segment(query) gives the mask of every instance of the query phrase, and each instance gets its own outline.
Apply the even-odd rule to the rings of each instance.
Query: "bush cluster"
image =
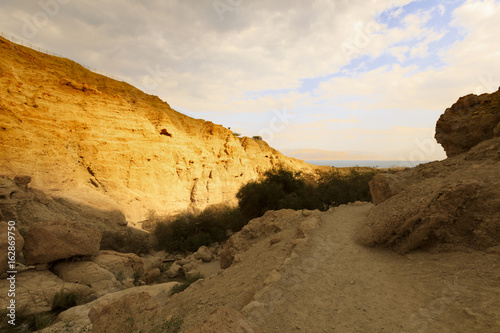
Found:
[[[221,242],[227,239],[227,231],[238,232],[248,222],[237,208],[232,208],[225,206],[210,206],[199,214],[188,213],[180,214],[172,220],[163,221],[157,224],[154,233],[156,235],[158,246],[168,252],[187,251],[193,252],[198,250],[199,247],[217,242]]]
[[[375,172],[359,172],[351,168],[348,173],[342,174],[335,170],[322,173],[317,181],[308,180],[300,173],[281,168],[267,171],[261,180],[250,182],[241,188],[237,195],[241,212],[248,218],[254,218],[262,215],[268,210],[291,209],[316,209],[325,210],[329,207],[356,201],[371,201],[371,196],[368,184]]]
[[[237,209],[224,206],[210,206],[199,214],[187,213],[181,214],[170,220],[163,221],[157,224],[154,233],[157,239],[158,247],[169,252],[194,252],[201,246],[223,241],[228,238],[228,231],[237,232],[252,219],[261,216],[268,210],[291,209],[314,209],[325,210],[329,207],[356,201],[372,201],[368,185],[375,172],[358,172],[353,168],[343,175],[336,170],[322,173],[317,180],[307,179],[302,173],[280,168],[268,170],[260,180],[250,182],[243,186],[237,194],[239,204]]]
[[[112,250],[118,252],[124,253],[147,254],[151,252],[156,246],[154,237],[148,234],[138,230],[127,229],[126,231],[117,232],[115,231],[105,231],[102,233],[102,237],[100,245],[100,249],[105,250]]]

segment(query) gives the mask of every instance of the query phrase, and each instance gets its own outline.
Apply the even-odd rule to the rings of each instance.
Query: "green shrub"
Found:
[[[335,170],[322,174],[317,181],[305,179],[301,173],[280,168],[267,171],[262,179],[248,183],[241,188],[237,194],[240,211],[249,219],[261,216],[268,210],[291,209],[315,209],[326,210],[331,205],[338,205],[356,201],[372,201],[368,184],[375,172],[359,172],[351,168],[347,174],[341,174]]]
[[[261,216],[268,210],[289,209],[315,209],[320,207],[321,205],[313,184],[307,182],[300,172],[291,171],[283,168],[273,169],[266,172],[261,180],[255,181],[248,183],[241,188],[237,194],[240,211],[248,218],[255,218]]]
[[[227,239],[226,233],[228,229],[236,233],[248,222],[237,208],[232,208],[224,206],[210,206],[199,214],[186,213],[178,216],[170,221],[164,221],[157,224],[154,233],[157,239],[158,247],[168,252],[187,251],[193,252],[203,245],[207,246],[215,242],[221,242]]]
[[[134,230],[128,228],[126,231],[103,231],[100,247],[103,250],[112,250],[118,252],[124,253],[147,254],[151,252],[155,245],[154,242],[154,237],[142,231]]]
[[[75,306],[85,303],[84,298],[81,293],[72,291],[66,291],[62,290],[54,295],[51,307],[52,311],[58,313],[68,309]]]
[[[168,320],[163,320],[162,324],[150,330],[149,333],[179,333],[181,330],[183,323],[183,319],[179,317],[175,316],[174,316]]]
[[[204,278],[203,277],[203,275],[199,274],[195,276],[187,279],[186,281],[180,284],[174,286],[171,290],[171,295],[182,292],[183,291],[189,287],[192,284],[200,279]]]
[[[332,205],[337,206],[341,204],[346,204],[350,202],[361,201],[366,201],[368,202],[372,200],[368,184],[376,172],[360,172],[354,169],[350,169],[349,173],[345,174],[341,174],[335,170],[322,174],[318,182],[318,193],[320,193],[321,201],[326,205]]]

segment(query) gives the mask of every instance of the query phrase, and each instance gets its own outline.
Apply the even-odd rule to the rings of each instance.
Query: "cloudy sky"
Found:
[[[471,93],[494,92],[500,85],[500,1],[490,0],[250,0],[87,0],[0,0],[0,31],[115,76],[167,101],[174,109],[194,117],[214,121],[246,136],[260,135],[277,149],[310,148],[336,151],[381,153],[393,160],[421,159],[428,160],[445,158],[444,152],[433,138],[435,123],[441,113],[461,96]]]

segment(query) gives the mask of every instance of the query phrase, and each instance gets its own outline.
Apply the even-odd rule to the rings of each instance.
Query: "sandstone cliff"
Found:
[[[0,155],[0,174],[12,178],[19,175],[32,176],[30,187],[42,190],[52,198],[58,198],[107,211],[122,211],[128,221],[139,222],[152,214],[169,215],[188,208],[202,208],[211,204],[235,202],[235,194],[241,185],[256,178],[266,170],[279,164],[307,172],[313,172],[314,168],[302,161],[286,157],[270,147],[264,141],[235,137],[230,130],[207,121],[191,118],[172,109],[168,104],[129,85],[91,72],[73,61],[40,53],[0,38]]]

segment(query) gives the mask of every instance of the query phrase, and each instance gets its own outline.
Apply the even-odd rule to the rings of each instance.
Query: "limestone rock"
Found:
[[[400,253],[405,253],[423,246],[444,243],[483,249],[500,244],[500,179],[498,175],[498,167],[500,159],[500,138],[495,138],[478,144],[468,152],[443,161],[426,164],[397,174],[402,180],[403,190],[372,209],[363,226],[357,231],[355,238],[358,243],[369,246],[380,244],[390,247]]]
[[[21,253],[24,246],[24,240],[17,229],[14,224],[14,231],[10,231],[14,233],[14,239],[9,241],[8,236],[13,236],[8,234],[12,227],[6,222],[0,222],[0,253],[2,254],[0,257],[0,275],[4,273],[9,270],[8,263],[8,258],[7,253],[10,252],[9,247],[13,247],[15,250],[15,255],[16,257]]]
[[[197,252],[194,253],[194,258],[203,260],[205,262],[210,262],[213,258],[213,254],[211,250],[207,247],[205,246],[203,246],[199,248]]]
[[[168,278],[174,278],[178,276],[180,274],[181,270],[182,267],[176,263],[173,263],[167,271],[166,274]]]
[[[385,173],[380,173],[375,175],[369,183],[370,192],[372,197],[372,202],[375,204],[379,204],[400,192],[403,188],[402,187],[402,179],[398,176],[393,174]]]
[[[174,286],[178,284],[178,281],[150,286],[144,286],[131,288],[107,294],[89,303],[71,308],[59,314],[58,318],[53,325],[41,331],[43,333],[67,331],[69,322],[71,332],[83,332],[87,331],[100,332],[125,332],[140,331],[139,324],[143,324],[144,331],[149,332],[152,328],[146,326],[155,314],[154,310],[165,305],[170,297],[170,289]],[[117,316],[121,320],[116,320]]]
[[[461,98],[440,117],[436,125],[436,130],[435,139],[442,145],[446,152],[448,157],[452,157],[467,151],[481,142],[492,138],[500,136],[500,88],[497,92],[490,94],[483,94],[479,96],[471,94]]]
[[[123,289],[122,286],[111,272],[101,267],[97,263],[90,261],[77,261],[79,262],[57,263],[54,267],[54,271],[60,279],[61,278],[64,282],[76,283],[89,286],[96,294],[100,296]]]
[[[143,261],[140,257],[134,254],[128,253],[121,253],[113,251],[108,250],[104,250],[99,252],[100,253],[91,260],[96,263],[101,267],[113,273],[116,278],[121,282],[128,278],[134,279],[134,277],[141,276],[145,274]]]
[[[82,209],[94,210],[98,214],[111,211],[123,212],[127,221],[137,223],[147,219],[152,210],[158,216],[172,215],[189,208],[201,209],[208,205],[222,203],[236,203],[235,195],[242,185],[257,178],[270,168],[280,165],[308,173],[314,173],[317,168],[302,161],[284,156],[261,140],[235,137],[229,129],[211,122],[192,118],[175,111],[165,102],[154,96],[146,94],[128,84],[96,74],[69,60],[52,57],[14,44],[2,38],[0,45],[0,66],[6,73],[0,77],[0,111],[0,122],[4,128],[0,137],[0,174],[13,178],[18,175],[30,175],[32,179],[30,186],[41,190],[50,196],[56,195],[69,204],[77,202]],[[113,223],[102,218],[99,223]]]
[[[18,185],[15,180],[5,176],[0,176],[0,206],[5,220],[14,220],[19,228],[29,229],[33,224],[57,221],[64,221],[79,224],[110,228],[126,225],[127,223],[117,204],[112,202],[106,195],[100,193],[96,193],[84,187],[79,187],[71,191],[66,191],[63,196],[58,192],[50,194],[39,189],[24,186],[22,182]]]
[[[31,226],[25,234],[25,242],[24,253],[25,259],[27,264],[48,263],[53,262],[57,260],[69,258],[76,256],[94,255],[98,253],[101,239],[101,232],[81,225],[56,222],[50,223],[39,223]]]
[[[20,272],[16,276],[16,307],[20,308],[25,307],[28,313],[34,313],[46,311],[50,311],[53,299],[55,294],[63,290],[67,292],[76,292],[80,294],[84,297],[89,297],[93,294],[90,288],[85,285],[65,282],[49,271],[38,271],[30,269]],[[0,305],[2,309],[6,307],[9,301],[7,293],[2,292],[0,295]],[[9,289],[9,281],[5,279],[0,279],[0,290],[4,291]]]
[[[254,243],[261,239],[261,238],[270,236],[270,241],[279,235],[279,234],[290,220],[304,219],[302,211],[286,210],[282,210],[278,211],[268,211],[261,217],[252,220],[239,232],[233,235],[225,244],[220,254],[220,266],[224,269],[230,267],[239,253],[245,251]],[[316,213],[313,211],[309,218],[316,218],[311,215]]]
[[[210,316],[194,327],[186,331],[186,333],[232,333],[236,332],[255,333],[262,333],[261,329],[248,321],[242,314],[235,310],[230,308],[221,307],[212,312]]]

